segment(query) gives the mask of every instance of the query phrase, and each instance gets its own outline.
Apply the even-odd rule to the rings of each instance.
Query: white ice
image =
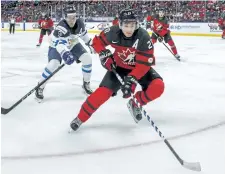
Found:
[[[77,133],[67,134],[71,120],[76,117],[86,97],[81,90],[82,76],[80,65],[74,64],[65,67],[56,74],[44,91],[45,101],[39,105],[34,99],[34,95],[30,96],[17,107],[6,115],[1,115],[2,125],[2,152],[2,174],[9,174],[21,173],[26,174],[64,174],[69,173],[87,174],[91,173],[102,174],[181,174],[191,174],[195,172],[182,168],[171,152],[154,131],[147,120],[143,119],[139,124],[135,124],[126,107],[127,100],[123,99],[120,93],[105,104],[83,125]],[[202,174],[225,174],[225,168],[225,55],[225,40],[211,37],[184,37],[178,36],[173,38],[183,61],[179,63],[162,44],[157,43],[155,47],[156,63],[155,68],[164,79],[166,87],[164,93],[160,99],[148,104],[145,108],[149,114],[180,156],[185,160],[189,162],[199,161],[202,166]],[[48,41],[46,37],[41,48],[35,48],[40,33],[34,32],[18,32],[14,35],[10,35],[6,32],[2,32],[1,70],[2,74],[1,98],[2,106],[8,108],[18,100],[36,85],[47,62]],[[105,73],[96,55],[93,55],[93,73],[91,86],[96,89]],[[220,124],[222,126],[213,126]]]

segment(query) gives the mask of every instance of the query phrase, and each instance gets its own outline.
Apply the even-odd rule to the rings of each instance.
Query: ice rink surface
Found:
[[[82,80],[81,64],[74,64],[65,67],[56,74],[44,91],[45,99],[43,103],[39,104],[34,99],[33,94],[17,107],[6,115],[1,115],[2,137],[1,143],[2,163],[2,174],[9,174],[21,173],[26,174],[64,174],[68,173],[85,174],[93,173],[101,174],[191,174],[195,172],[182,168],[168,148],[154,131],[147,120],[143,119],[139,124],[135,124],[126,106],[127,100],[122,99],[120,91],[116,97],[112,98],[97,111],[76,133],[68,134],[69,125],[72,119],[76,117],[82,104],[86,98],[81,88]],[[155,46],[156,66],[154,67],[165,80],[165,91],[160,99],[148,104],[145,108],[149,114],[180,156],[185,160],[191,162],[199,161],[202,166],[202,174],[225,174],[225,168],[225,48],[225,40],[211,37],[189,37],[173,36],[174,40],[183,61],[179,63],[162,44],[158,43]],[[2,107],[8,108],[34,87],[37,83],[47,62],[48,40],[46,36],[40,49],[36,48],[39,32],[18,32],[14,35],[10,35],[6,32],[2,32],[1,73]],[[95,90],[106,72],[101,66],[97,56],[93,54],[93,72],[91,85]]]

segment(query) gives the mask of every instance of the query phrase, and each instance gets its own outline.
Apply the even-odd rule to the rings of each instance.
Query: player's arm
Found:
[[[69,65],[73,63],[76,59],[77,58],[71,53],[69,48],[68,47],[68,41],[67,36],[68,38],[70,34],[67,29],[63,26],[58,25],[54,31],[53,34],[53,44],[56,49],[59,53],[61,57],[64,61],[65,63]]]
[[[167,18],[165,18],[163,25],[164,30],[165,29],[168,29],[169,27],[169,22]]]
[[[60,25],[58,25],[55,29],[53,33],[53,45],[60,54],[65,51],[69,51],[68,46],[67,48],[68,42],[67,37],[69,36],[69,32],[68,31],[64,26]]]
[[[87,30],[85,26],[83,21],[80,19],[79,19],[76,21],[80,24],[77,25],[80,26],[81,30],[80,37],[86,44],[90,42],[91,39],[90,38],[88,35]]]
[[[41,24],[42,20],[40,18],[38,21],[38,28],[41,29]]]
[[[53,23],[52,19],[49,19],[49,28],[53,28],[54,23]]]
[[[91,46],[94,48],[97,53],[99,53],[107,48],[104,48],[109,45],[110,45],[110,43],[108,39],[107,40],[107,35],[110,34],[110,28],[107,28],[105,29],[101,32],[99,36],[96,36],[93,38]]]
[[[129,76],[133,76],[134,77],[138,80],[144,76],[150,69],[153,64],[154,66],[154,51],[153,44],[152,44],[150,36],[147,34],[145,34],[139,42],[136,52],[136,63],[135,67],[129,74]]]

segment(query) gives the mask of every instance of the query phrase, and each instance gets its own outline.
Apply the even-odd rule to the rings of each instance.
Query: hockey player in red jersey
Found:
[[[152,45],[151,39],[147,31],[139,26],[138,20],[133,10],[125,10],[120,13],[119,20],[119,26],[112,26],[102,31],[99,36],[94,37],[92,45],[95,50],[99,55],[102,66],[108,70],[99,86],[87,99],[82,105],[78,116],[71,122],[70,127],[75,131],[79,128],[81,124],[87,121],[95,111],[120,89],[123,94],[123,98],[129,98],[133,92],[138,101],[141,105],[145,105],[161,96],[164,90],[164,83],[161,77],[152,67],[155,61],[153,43]],[[130,99],[127,105],[130,112],[136,123],[143,118],[142,117],[141,111],[138,106],[134,103],[133,99]],[[123,78],[125,84],[121,85],[111,68],[115,68],[116,72]],[[142,90],[135,92],[136,84],[136,80],[142,86]],[[116,49],[112,55],[111,51],[105,48],[105,47],[109,45]]]
[[[224,18],[220,18],[218,21],[218,24],[220,28],[223,32],[221,37],[224,39],[225,39],[225,16]]]
[[[47,16],[46,14],[42,14],[42,18],[38,21],[39,29],[41,29],[39,39],[39,43],[35,46],[39,47],[41,45],[44,35],[46,35],[46,31],[49,37],[49,35],[50,35],[53,29],[53,23],[52,19]]]
[[[152,42],[154,45],[157,41],[157,38],[159,42],[162,42],[163,40],[170,45],[172,51],[176,58],[180,58],[180,56],[177,51],[175,44],[171,36],[169,28],[168,19],[166,17],[163,9],[160,9],[159,12],[160,13],[154,16],[155,17],[149,16],[147,18],[147,22],[150,23],[151,23],[151,28],[153,31],[151,38],[152,38]]]

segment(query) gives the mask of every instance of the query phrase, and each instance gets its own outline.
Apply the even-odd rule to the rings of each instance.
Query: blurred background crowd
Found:
[[[157,12],[158,8],[164,8],[166,12],[166,16],[168,16],[171,22],[217,22],[218,18],[225,16],[225,0],[220,0],[188,1],[140,1],[142,0],[130,1],[126,0],[120,1],[115,0],[111,1],[90,0],[70,1],[43,1],[39,0],[27,1],[23,0],[17,1],[9,1],[1,1],[1,22],[7,22],[10,16],[14,15],[16,19],[16,22],[33,22],[37,21],[40,17],[42,13],[47,13],[54,21],[58,21],[62,18],[63,14],[63,10],[66,5],[72,4],[76,7],[79,17],[83,17],[87,21],[91,21],[95,20],[102,21],[106,19],[111,20],[123,9],[128,7],[134,8],[137,12],[141,21],[148,15],[152,15]]]

